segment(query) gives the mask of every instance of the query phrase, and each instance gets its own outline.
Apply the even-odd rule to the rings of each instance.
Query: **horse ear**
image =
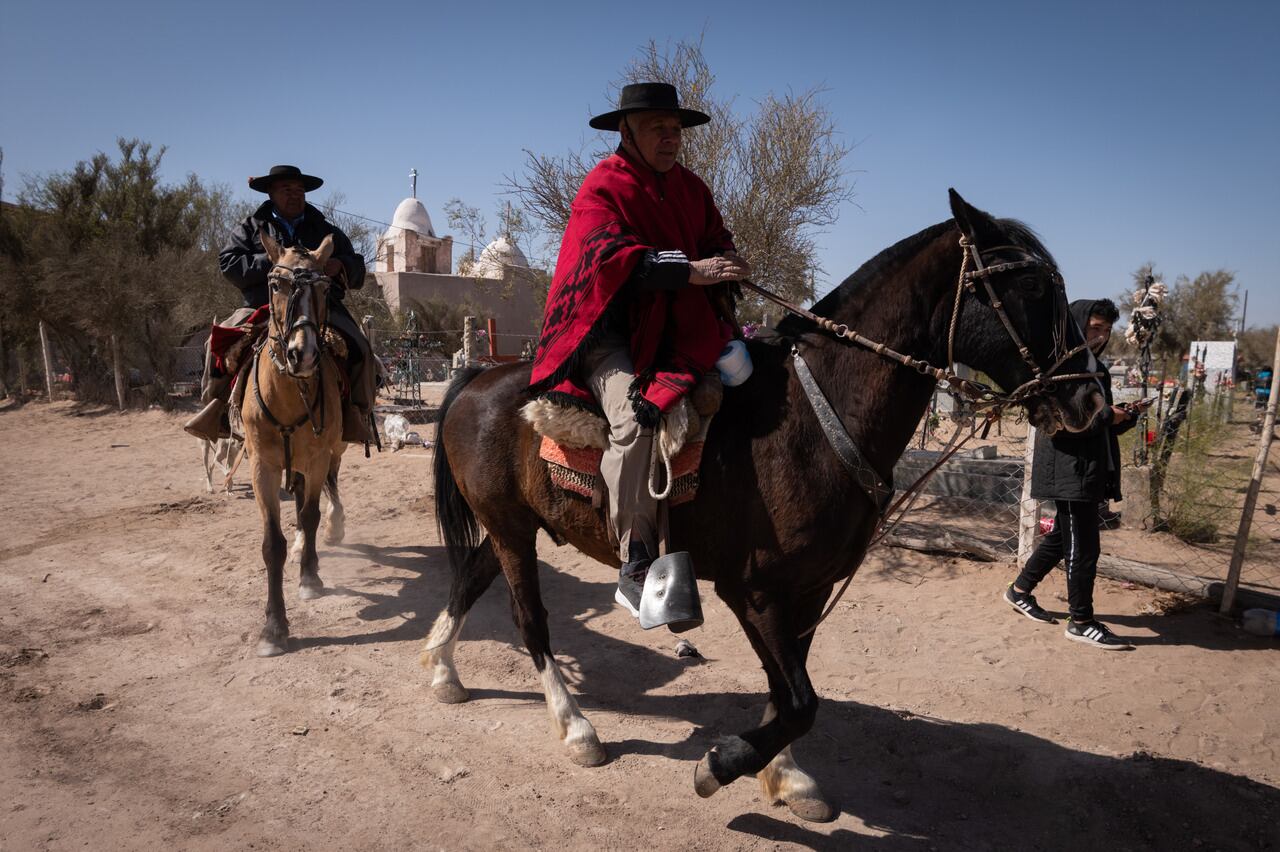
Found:
[[[972,241],[979,242],[982,237],[998,234],[999,229],[994,220],[990,215],[972,206],[957,193],[953,188],[949,188],[949,194],[950,206],[956,222],[962,233]]]
[[[265,229],[260,229],[259,233],[259,237],[269,258],[273,264],[277,263],[283,252],[282,248],[270,235]]]
[[[333,253],[334,249],[332,234],[325,236],[315,252],[318,257],[321,267],[329,260]]]

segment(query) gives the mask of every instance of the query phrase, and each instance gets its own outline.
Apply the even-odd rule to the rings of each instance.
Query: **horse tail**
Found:
[[[450,407],[461,392],[485,368],[469,367],[458,372],[448,388],[438,414],[434,464],[436,518],[439,532],[446,549],[455,578],[459,577],[470,556],[479,547],[480,531],[475,515],[461,493],[450,465],[443,435],[443,429]]]

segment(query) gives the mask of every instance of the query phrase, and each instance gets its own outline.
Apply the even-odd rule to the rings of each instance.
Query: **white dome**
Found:
[[[403,200],[397,207],[393,216],[392,227],[414,231],[422,235],[436,237],[430,218],[425,207],[418,199],[410,197]]]
[[[476,277],[500,279],[504,276],[504,267],[513,267],[528,268],[528,260],[519,248],[504,237],[498,237],[484,248],[469,274]]]

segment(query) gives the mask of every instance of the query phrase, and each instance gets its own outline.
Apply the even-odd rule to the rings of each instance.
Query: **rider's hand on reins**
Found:
[[[690,273],[689,280],[691,284],[703,286],[744,279],[751,274],[751,268],[748,262],[735,253],[728,253],[723,255],[690,262]]]

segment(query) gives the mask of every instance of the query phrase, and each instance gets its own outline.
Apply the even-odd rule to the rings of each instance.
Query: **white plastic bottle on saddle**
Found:
[[[743,340],[733,339],[726,345],[716,363],[723,384],[728,387],[734,387],[742,384],[749,378],[753,370],[753,365]]]
[[[1243,627],[1246,631],[1257,635],[1268,636],[1280,636],[1280,614],[1270,610],[1258,608],[1243,611]]]

